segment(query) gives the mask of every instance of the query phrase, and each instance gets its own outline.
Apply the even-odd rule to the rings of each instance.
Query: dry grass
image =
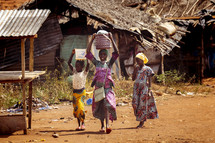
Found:
[[[71,101],[72,99],[72,90],[71,79],[69,83],[67,74],[64,74],[59,76],[59,72],[55,71],[52,75],[49,73],[45,75],[45,79],[42,81],[38,80],[33,82],[33,94],[35,98],[38,98],[49,103],[49,104],[60,103],[61,100],[66,101],[64,100]],[[184,83],[182,85],[181,83],[172,85],[170,86],[164,86],[160,84],[152,83],[152,90],[161,93],[171,94],[175,95],[177,90],[179,90],[183,94],[190,92],[194,93],[194,95],[201,94],[206,95],[210,95],[215,94],[215,89],[214,91],[215,83],[215,77],[214,79],[206,80],[204,80],[208,82],[204,85]],[[10,84],[6,83],[8,84],[0,84],[0,107],[4,109],[10,107],[19,101],[22,101],[22,96],[21,85],[19,84],[13,85],[15,84]],[[127,98],[131,98],[133,93],[133,81],[131,80],[115,80],[115,88],[113,89],[116,94],[118,98],[126,97]],[[86,90],[89,91],[93,91],[93,89],[90,85],[92,80],[92,76],[87,77]],[[26,89],[26,93],[28,93],[28,89]]]
[[[14,84],[7,83],[5,84],[0,84],[0,107],[3,108],[7,108],[12,105],[14,104],[22,99],[21,90],[21,85],[19,84],[14,85]]]

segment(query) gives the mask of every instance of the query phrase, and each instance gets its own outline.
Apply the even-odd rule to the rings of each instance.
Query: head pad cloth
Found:
[[[137,58],[141,59],[144,63],[144,64],[148,63],[148,59],[143,53],[139,53],[136,55],[136,59]]]

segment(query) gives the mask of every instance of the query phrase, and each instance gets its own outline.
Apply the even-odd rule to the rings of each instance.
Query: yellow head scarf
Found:
[[[142,53],[138,53],[136,56],[136,58],[138,58],[142,60],[143,60],[143,61],[145,65],[148,61],[148,58]]]

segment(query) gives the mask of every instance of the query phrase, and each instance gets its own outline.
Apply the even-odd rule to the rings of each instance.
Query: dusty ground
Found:
[[[110,134],[102,134],[98,132],[100,125],[99,120],[92,118],[91,106],[86,106],[87,113],[86,118],[86,131],[75,131],[77,124],[72,114],[72,106],[67,103],[60,105],[56,105],[59,109],[53,109],[46,111],[40,111],[39,113],[33,112],[33,119],[32,128],[27,135],[23,135],[23,131],[17,132],[9,136],[0,136],[0,143],[14,143],[35,142],[58,143],[66,142],[73,143],[109,142],[108,143],[114,142],[118,143],[133,142],[181,142],[185,143],[192,142],[209,142],[207,143],[215,142],[215,96],[212,91],[211,94],[203,95],[189,95],[185,96],[179,95],[171,95],[171,94],[160,96],[155,96],[157,102],[157,106],[159,114],[159,119],[151,120],[147,120],[143,129],[135,129],[138,123],[135,120],[131,105],[117,106],[117,110],[118,120],[110,124],[113,130]],[[59,138],[53,138],[52,135],[55,131],[59,136]],[[215,90],[213,86],[210,90]]]

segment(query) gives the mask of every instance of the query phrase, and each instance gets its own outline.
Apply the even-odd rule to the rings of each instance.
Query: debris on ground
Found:
[[[55,133],[51,135],[55,138],[58,138],[60,136],[56,133]]]
[[[38,112],[40,111],[38,110],[47,110],[51,109],[48,104],[48,103],[37,98],[32,98],[32,109]],[[6,110],[7,112],[14,113],[22,112],[23,110],[23,102],[17,102],[17,103],[13,105],[13,106]],[[27,104],[28,102],[28,98],[26,102]],[[28,108],[28,103],[27,105],[27,110]]]

